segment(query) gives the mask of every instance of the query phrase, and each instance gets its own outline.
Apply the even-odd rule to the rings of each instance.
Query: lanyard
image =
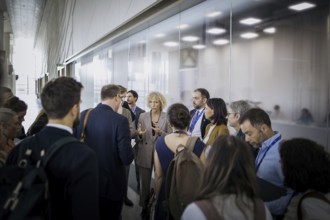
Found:
[[[270,144],[265,152],[262,157],[260,161],[258,163],[258,159],[260,154],[259,153],[256,159],[257,164],[256,168],[256,172],[257,172],[260,166],[266,155],[273,145],[274,145],[281,139],[281,135],[280,135],[274,140],[272,140],[274,141],[270,143],[272,144]]]

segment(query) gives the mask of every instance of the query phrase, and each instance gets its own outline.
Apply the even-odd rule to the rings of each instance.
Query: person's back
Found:
[[[99,219],[99,209],[98,178],[97,159],[95,153],[84,144],[77,141],[68,144],[64,146],[56,152],[50,160],[46,167],[46,171],[49,182],[50,204],[51,219]],[[72,128],[79,119],[79,110],[80,96],[82,85],[78,82],[71,78],[62,77],[49,82],[45,87],[41,95],[41,102],[49,118],[49,122],[46,128],[31,138],[25,140],[12,151],[7,160],[7,164],[17,164],[19,160],[20,150],[27,140],[32,149],[32,153],[31,157],[34,164],[40,157],[40,150],[45,149],[46,155],[51,145],[62,138],[72,136]],[[71,96],[70,100],[66,96]]]
[[[187,206],[181,218],[183,220],[202,220],[207,219],[208,214],[200,204],[202,202],[207,202],[207,207],[214,211],[215,218],[220,220],[220,215],[224,219],[234,220],[235,219],[259,219],[255,216],[262,214],[261,219],[272,219],[269,211],[258,197],[256,176],[254,172],[254,162],[248,145],[238,138],[233,136],[228,136],[224,135],[218,137],[213,143],[207,159],[206,165],[200,190],[195,202]]]
[[[129,165],[135,157],[131,146],[131,142],[129,126],[127,118],[121,115],[116,112],[121,104],[120,91],[118,86],[110,84],[103,87],[101,91],[101,103],[92,109],[88,117],[85,129],[85,143],[96,152],[99,164],[100,184],[100,201],[101,219],[118,219],[120,215],[127,188],[127,183],[125,173],[125,165]],[[84,125],[85,116],[87,111],[81,112],[81,121],[75,133],[76,137],[80,138]]]

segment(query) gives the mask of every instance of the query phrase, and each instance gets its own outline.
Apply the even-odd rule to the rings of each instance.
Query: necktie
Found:
[[[195,126],[195,125],[197,122],[200,116],[200,112],[198,111],[196,111],[192,119],[189,129],[190,132],[192,132]]]

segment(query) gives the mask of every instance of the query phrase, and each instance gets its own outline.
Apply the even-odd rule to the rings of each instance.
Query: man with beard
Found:
[[[256,108],[252,108],[243,115],[241,116],[240,121],[241,130],[245,135],[245,140],[254,147],[260,149],[255,161],[256,171],[256,176],[277,186],[284,188],[284,178],[280,163],[279,146],[283,136],[277,132],[272,130],[271,123],[269,116],[264,110]],[[267,206],[275,219],[282,219],[289,202],[293,195],[293,190],[286,188],[286,195],[280,197],[274,200],[265,202]],[[261,195],[267,193],[267,189],[261,188]]]
[[[86,145],[78,141],[66,144],[53,155],[45,168],[49,182],[50,212],[50,219],[67,219],[82,220],[99,219],[99,196],[98,192],[99,182],[97,159],[95,152]],[[7,164],[17,164],[19,160],[20,148],[29,145],[32,150],[31,159],[33,164],[37,162],[40,158],[41,151],[45,150],[46,154],[54,143],[64,137],[72,137],[72,128],[79,123],[80,108],[82,84],[71,78],[65,77],[61,77],[47,83],[44,88],[41,94],[41,104],[49,119],[47,126],[34,136],[23,141],[12,151],[7,160]]]
[[[189,126],[188,133],[189,135],[193,136],[197,136],[201,138],[203,138],[205,134],[205,131],[206,127],[210,122],[210,121],[206,119],[204,114],[206,101],[210,98],[209,92],[206,89],[202,88],[198,88],[194,90],[193,99],[193,103],[194,109],[190,111],[190,114],[192,118]]]
[[[98,157],[100,178],[100,214],[102,220],[107,220],[112,219],[117,220],[120,216],[127,189],[127,184],[125,170],[125,166],[129,165],[134,160],[134,154],[131,145],[131,138],[128,120],[124,116],[117,113],[122,101],[120,96],[121,92],[120,88],[116,85],[110,84],[102,87],[101,92],[101,102],[93,109],[90,112],[86,123],[84,123],[87,112],[87,110],[81,113],[81,122],[75,132],[76,137],[81,137],[82,130],[84,129],[86,136],[85,141],[96,153]]]

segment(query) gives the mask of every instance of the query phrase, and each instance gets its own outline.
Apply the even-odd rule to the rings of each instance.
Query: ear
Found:
[[[267,125],[266,124],[262,124],[260,128],[261,130],[264,134],[268,132],[269,129]]]
[[[235,114],[235,120],[236,118],[238,122],[240,119],[240,114],[238,113]]]
[[[79,109],[80,111],[79,104],[75,104],[75,106],[74,104],[70,111],[71,115],[76,116],[78,114],[80,114]]]

